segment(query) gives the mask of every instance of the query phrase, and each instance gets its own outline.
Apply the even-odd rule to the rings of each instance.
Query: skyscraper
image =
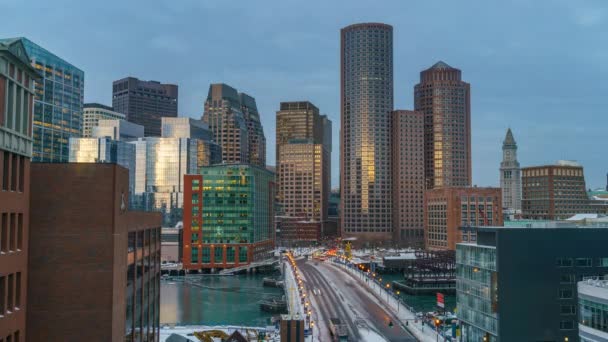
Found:
[[[427,189],[432,189],[442,187],[463,187],[470,186],[472,181],[471,160],[470,84],[461,81],[461,71],[440,61],[428,69],[420,72],[420,83],[416,85],[414,97],[415,109],[425,113],[425,181]]]
[[[126,119],[125,115],[121,113],[114,112],[112,107],[111,107],[96,103],[88,103],[83,105],[83,118],[82,133],[82,137],[87,138],[92,137],[92,133],[93,127],[98,125],[99,120]]]
[[[405,110],[395,110],[392,115],[392,155],[393,209],[394,241],[408,246],[423,247],[424,243],[424,202],[424,114],[421,112]]]
[[[392,237],[392,199],[390,193],[392,189],[391,174],[391,112],[393,108],[393,26],[377,23],[363,23],[347,26],[341,30],[341,156],[341,193],[342,231],[345,236],[359,237],[367,241],[372,240],[389,241]]]
[[[23,43],[20,39],[10,41],[0,41],[0,338],[14,341],[26,339],[26,321],[28,262],[30,203],[30,161],[32,154],[32,110],[35,93],[34,80],[41,78],[31,66]]]
[[[112,104],[114,111],[125,114],[128,121],[144,126],[145,136],[161,136],[161,117],[177,117],[178,111],[178,86],[173,84],[162,84],[157,81],[142,81],[133,77],[128,77],[113,82],[113,93]]]
[[[500,181],[502,192],[503,207],[506,209],[516,211],[521,211],[522,186],[521,179],[521,171],[519,162],[517,160],[517,146],[510,128],[509,128],[506,134],[505,140],[503,142],[503,161],[501,162],[500,173]]]
[[[202,119],[211,129],[214,141],[222,147],[222,162],[227,163],[249,163],[263,167],[266,167],[266,142],[255,99],[247,94],[237,92],[237,90],[225,84],[211,84],[209,90]]]
[[[32,65],[39,73],[43,77],[35,82],[35,89],[33,129],[33,162],[67,162],[69,154],[69,137],[79,137],[81,133],[84,89],[84,72],[76,67],[47,50],[25,38],[14,38],[1,40],[9,43],[16,40],[21,40]]]

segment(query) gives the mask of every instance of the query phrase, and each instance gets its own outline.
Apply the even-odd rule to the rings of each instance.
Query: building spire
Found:
[[[517,145],[514,139],[512,132],[510,128],[508,128],[505,139],[504,138],[503,145],[503,149],[510,148],[517,148]]]

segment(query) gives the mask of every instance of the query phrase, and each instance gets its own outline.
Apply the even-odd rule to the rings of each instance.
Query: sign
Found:
[[[438,292],[436,295],[437,295],[437,306],[441,308],[445,308],[444,296],[443,294]]]

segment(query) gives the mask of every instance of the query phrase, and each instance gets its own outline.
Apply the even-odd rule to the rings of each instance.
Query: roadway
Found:
[[[349,341],[363,341],[362,333],[367,329],[372,330],[387,341],[403,342],[418,341],[411,334],[402,328],[393,314],[388,313],[373,300],[369,298],[360,284],[349,274],[329,265],[324,262],[297,260],[298,267],[304,277],[308,293],[312,296],[318,307],[317,320],[322,319],[328,327],[329,318],[334,317],[340,318],[347,326],[349,334]],[[392,320],[393,327],[388,326]]]

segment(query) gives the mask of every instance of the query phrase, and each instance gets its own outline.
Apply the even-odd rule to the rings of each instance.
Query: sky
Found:
[[[272,0],[241,1],[231,0],[104,1],[58,0],[48,1],[0,0],[0,37],[25,36],[85,71],[85,102],[98,102],[111,105],[111,81],[129,76],[179,85],[179,115],[200,119],[210,83],[224,82],[255,97],[267,140],[267,162],[275,164],[275,115],[281,101],[309,100],[333,120],[332,186],[339,185],[339,60],[340,28],[358,22],[382,22],[394,26],[394,96],[396,109],[413,109],[413,87],[419,80],[419,73],[440,60],[462,70],[463,80],[471,84],[471,99],[473,184],[480,186],[498,186],[502,143],[508,126],[512,129],[519,148],[518,157],[522,166],[549,164],[559,159],[576,160],[585,167],[587,188],[605,187],[608,168],[606,155],[608,118],[608,1],[523,0],[503,1],[473,0],[447,1]]]

